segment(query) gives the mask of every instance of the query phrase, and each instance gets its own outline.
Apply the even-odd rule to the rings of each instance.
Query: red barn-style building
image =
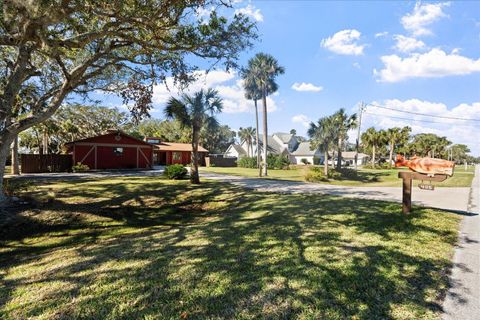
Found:
[[[139,139],[135,138],[117,130],[109,130],[106,134],[71,142],[66,145],[72,155],[74,165],[80,163],[88,165],[90,169],[150,169],[153,165],[153,145]]]
[[[188,143],[184,143],[162,142],[161,139],[153,137],[149,137],[144,140],[150,144],[154,146],[153,153],[153,165],[163,165],[180,164],[187,165],[191,163],[192,145]],[[208,154],[209,151],[204,148],[199,146],[198,150],[200,159],[199,160],[199,165],[205,166],[205,158]]]

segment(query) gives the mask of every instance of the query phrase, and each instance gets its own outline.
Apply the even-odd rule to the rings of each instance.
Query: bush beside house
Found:
[[[184,179],[186,176],[188,172],[186,168],[181,164],[172,164],[174,165],[170,165],[165,168],[164,174],[168,179],[173,180],[177,180]]]

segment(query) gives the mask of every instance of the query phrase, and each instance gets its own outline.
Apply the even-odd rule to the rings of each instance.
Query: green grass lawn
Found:
[[[256,192],[217,182],[205,182],[200,186],[191,186],[187,181],[169,181],[156,177],[128,178],[39,183],[30,196],[38,200],[31,209],[11,208],[0,214],[0,319],[13,319],[281,319],[435,319],[440,309],[439,304],[447,286],[447,276],[460,217],[443,211],[417,208],[411,216],[402,216],[400,204],[385,202],[349,199],[320,195],[281,195]]]
[[[358,178],[354,179],[331,180],[326,182],[320,182],[318,183],[326,184],[352,186],[370,186],[401,187],[402,183],[398,176],[398,171],[407,171],[404,169],[358,169]],[[442,182],[433,182],[434,185],[440,187],[470,187],[474,176],[474,169],[469,168],[466,172],[463,167],[457,166],[453,176]],[[288,170],[268,170],[268,179],[274,179],[298,181],[304,181],[304,174],[307,167],[297,166],[293,166]],[[206,172],[218,173],[232,175],[258,178],[258,170],[254,169],[235,167],[231,168],[213,167],[204,167],[199,170]],[[415,186],[421,181],[414,181]]]

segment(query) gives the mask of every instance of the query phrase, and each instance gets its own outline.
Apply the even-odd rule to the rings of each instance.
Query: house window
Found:
[[[153,144],[160,144],[160,140],[158,139],[147,139],[147,142]]]
[[[172,156],[173,161],[181,161],[181,152],[174,152],[173,151]]]
[[[123,155],[123,151],[124,151],[122,147],[114,147],[113,150],[114,155],[118,156],[122,156]]]

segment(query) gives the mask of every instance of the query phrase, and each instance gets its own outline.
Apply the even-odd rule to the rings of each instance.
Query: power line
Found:
[[[396,116],[384,115],[368,112],[363,112],[366,114],[372,115],[380,117],[386,117],[395,119],[411,121],[416,122],[437,123],[435,124],[448,124],[450,123],[434,121],[430,120],[424,120],[408,118],[398,117]],[[469,126],[471,125],[465,124],[457,124],[457,126]]]
[[[480,122],[480,119],[473,119],[454,117],[443,116],[433,115],[427,114],[410,111],[400,110],[394,108],[382,106],[374,104],[369,103],[367,106],[369,106],[390,110],[398,112],[406,113],[416,115],[431,117],[438,118],[455,120],[468,121],[473,121]]]

